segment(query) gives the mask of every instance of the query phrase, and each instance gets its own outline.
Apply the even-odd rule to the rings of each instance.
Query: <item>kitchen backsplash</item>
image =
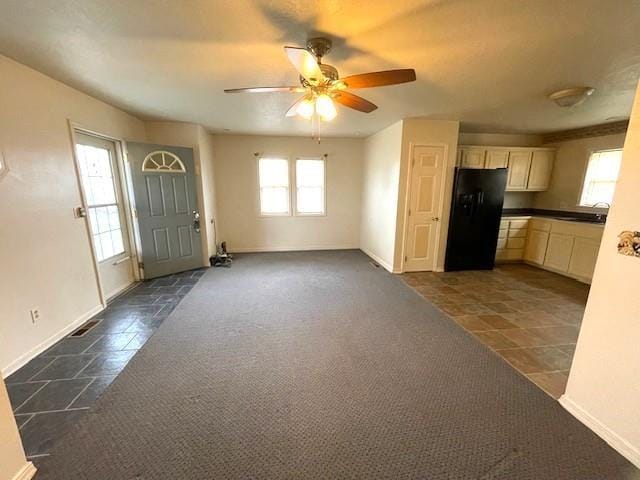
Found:
[[[505,192],[503,208],[532,208],[534,204],[534,197],[535,193],[529,192]]]

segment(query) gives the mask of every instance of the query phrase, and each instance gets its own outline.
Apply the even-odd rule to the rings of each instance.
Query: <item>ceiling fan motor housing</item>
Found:
[[[306,48],[315,56],[320,59],[330,51],[332,47],[332,40],[322,37],[315,37],[317,38],[312,38],[307,41]]]

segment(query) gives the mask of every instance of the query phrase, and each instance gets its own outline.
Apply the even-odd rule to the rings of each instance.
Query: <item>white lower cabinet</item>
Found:
[[[598,253],[600,246],[600,242],[590,239],[576,238],[574,242],[571,258],[569,264],[568,271],[572,276],[587,278],[591,279],[594,271]]]
[[[552,232],[549,236],[549,240],[545,257],[544,266],[546,266],[562,272],[568,272],[575,237],[570,235],[555,233]]]
[[[498,240],[496,254],[496,261],[522,261],[524,249],[526,242],[527,227],[530,218],[528,217],[512,217],[502,219],[498,236]]]
[[[544,265],[545,255],[547,250],[547,246],[549,238],[549,233],[545,231],[531,229],[528,234],[526,246],[524,254],[524,259],[530,262],[540,265]]]
[[[499,235],[498,248],[496,256],[496,261],[514,261],[523,260],[528,263],[561,274],[565,275],[586,283],[590,283],[595,267],[604,226],[539,217],[534,217],[529,220],[521,217],[516,220],[503,219]],[[523,237],[523,231],[526,231],[526,241]],[[507,228],[502,227],[506,224]]]

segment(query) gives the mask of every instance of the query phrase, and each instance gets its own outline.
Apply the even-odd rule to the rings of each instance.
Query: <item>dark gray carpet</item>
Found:
[[[228,479],[338,478],[511,479],[637,479],[637,470],[547,396],[392,275],[373,267],[360,251],[240,255],[230,270],[211,268],[91,410],[41,464],[39,479]]]

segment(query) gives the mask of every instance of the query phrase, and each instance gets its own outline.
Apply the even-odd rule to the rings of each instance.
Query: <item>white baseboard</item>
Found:
[[[32,462],[27,462],[12,478],[12,480],[29,480],[33,478],[36,473],[37,469]]]
[[[285,246],[263,247],[251,247],[229,248],[229,253],[252,253],[275,252],[298,251],[336,250],[347,250],[358,249],[358,246],[348,245],[334,246],[336,245],[331,245],[327,246]]]
[[[118,287],[112,292],[105,294],[106,299],[107,297],[107,302],[110,302],[117,297],[125,293],[136,286],[136,281],[134,281],[129,283],[122,285]]]
[[[567,272],[547,266],[539,264],[526,260],[516,260],[512,262],[500,262],[503,263],[524,263],[528,265],[558,274],[563,276],[568,277],[583,283],[590,285],[593,281],[589,278],[571,274]]]
[[[1,374],[4,379],[16,371],[38,355],[43,352],[54,344],[59,340],[67,335],[95,315],[104,310],[104,306],[101,304],[96,306],[59,331],[6,366],[1,369]]]
[[[393,266],[373,253],[362,247],[360,247],[360,250],[372,259],[377,263],[384,267],[385,269],[391,273],[401,273],[393,270]]]
[[[560,397],[559,402],[564,408],[582,423],[603,439],[603,440],[637,467],[640,468],[640,450],[632,445],[586,411],[565,394]]]

